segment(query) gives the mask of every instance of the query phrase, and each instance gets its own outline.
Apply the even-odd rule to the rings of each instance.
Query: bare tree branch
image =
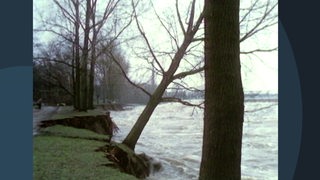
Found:
[[[179,73],[175,75],[174,75],[172,79],[174,80],[177,79],[181,79],[187,76],[191,75],[196,74],[204,70],[204,67],[203,67],[196,69],[192,70]]]
[[[192,41],[194,36],[198,30],[201,23],[204,17],[203,11],[202,11],[196,22],[194,26],[192,25],[189,25],[189,27],[191,27],[193,26],[193,29],[189,31],[187,31],[185,36],[183,42],[175,54],[172,62],[170,66],[168,71],[167,71],[170,76],[171,74],[171,81],[173,80],[172,78],[174,75],[174,74],[179,66],[180,63],[187,49]],[[190,11],[194,11],[194,9],[193,10]],[[192,18],[191,16],[190,18]],[[193,7],[194,8],[194,5]]]
[[[117,1],[111,0],[109,0],[106,6],[103,16],[99,21],[94,24],[94,26],[95,26],[99,27],[97,29],[98,33],[102,27],[107,19],[108,19],[110,15],[114,10],[117,6],[120,1],[121,0],[115,0]],[[93,28],[92,26],[89,28]]]
[[[147,37],[146,37],[145,33],[142,29],[139,23],[138,19],[134,5],[133,1],[132,0],[132,5],[134,9],[134,16],[136,21],[136,25],[137,25],[139,31],[143,38],[146,43],[150,53],[151,53],[152,56],[155,61],[163,73],[165,72],[162,66],[154,53],[152,48]]]
[[[195,38],[191,41],[193,42],[202,41],[204,41],[205,38],[204,37],[202,38]]]
[[[73,39],[72,38],[67,36],[62,33],[56,31],[52,29],[34,29],[35,32],[50,32],[61,37],[69,42],[73,43]]]
[[[62,82],[65,82],[62,79],[57,76],[54,75],[53,72],[48,69],[44,70],[46,71],[47,76],[39,76],[39,78],[48,83],[49,83],[49,84],[62,89],[63,90],[68,94],[72,96],[74,95],[69,89],[64,86]],[[52,80],[55,80],[56,82],[55,84]],[[50,64],[49,66],[51,66]]]
[[[56,78],[58,77],[50,76],[55,79],[56,79],[56,80],[58,84],[56,84],[49,80],[45,78],[41,77],[40,78],[44,81],[50,84],[50,85],[58,87],[65,91],[66,93],[72,96],[73,96],[75,95],[64,86],[62,84],[60,80],[58,81]]]
[[[62,89],[67,93],[72,96],[74,96],[74,94],[63,85],[61,79],[59,79],[59,78],[55,76],[51,76],[55,79],[56,79],[56,80],[58,83],[58,87]]]
[[[199,104],[194,104],[187,101],[185,101],[179,98],[173,97],[163,97],[161,101],[162,102],[175,102],[180,103],[187,106],[197,107],[203,109],[205,108],[203,106],[201,106],[205,103],[203,102]]]
[[[186,33],[186,31],[182,22],[181,17],[178,6],[178,0],[176,0],[176,11],[178,19],[179,24],[183,33],[184,36]]]
[[[197,20],[192,30],[193,32],[192,31],[193,37],[195,35],[199,28],[204,18],[204,10],[203,10]]]
[[[204,92],[204,90],[201,90],[194,87],[187,87],[184,85],[180,83],[176,82],[171,82],[174,84],[178,86],[183,88],[185,90],[193,92]],[[179,89],[177,88],[167,88],[170,89]]]
[[[274,48],[270,49],[256,49],[249,51],[241,51],[240,54],[251,54],[257,52],[270,52],[278,50],[278,48]]]
[[[269,9],[270,1],[268,1],[264,8],[265,8],[264,14],[263,15],[255,25],[250,29],[252,30],[247,31],[245,35],[244,35],[240,38],[240,42],[242,42],[255,34],[260,31],[276,24],[278,23],[276,22],[272,22],[268,24],[264,25],[262,24],[266,22],[266,20],[273,19],[275,19],[275,16],[270,18],[269,16],[277,6],[279,4],[277,3],[276,3],[272,6]]]
[[[105,21],[107,20],[109,15],[113,12],[120,0],[118,0],[114,3],[115,5],[111,8],[110,8],[111,4],[111,1],[108,2],[107,7],[105,11],[102,19],[97,23],[93,23],[92,27],[93,26],[96,26],[91,28],[94,28],[96,32],[94,33],[99,33],[99,32],[103,26]],[[129,27],[133,20],[133,11],[130,16],[130,19],[128,23],[122,28],[120,30],[115,36],[110,39],[108,39],[108,44],[113,45],[114,43],[125,30],[128,26]],[[97,52],[96,58],[100,56],[100,55],[104,53],[104,51],[103,50],[98,53]],[[100,41],[105,41],[105,39],[100,39]],[[110,9],[109,11],[107,14],[107,9]],[[92,43],[92,41],[90,38],[90,42]],[[99,43],[99,39],[98,41],[95,43]],[[95,0],[95,4],[96,2],[98,0]],[[92,7],[95,8],[95,7],[96,6]],[[108,45],[107,48],[109,48]],[[98,28],[95,28],[96,27]]]
[[[116,64],[119,68],[126,80],[132,85],[137,88],[141,90],[150,97],[151,97],[151,94],[146,90],[140,86],[131,81],[129,77],[127,75],[125,71],[121,65],[117,60],[111,51],[110,53],[109,51],[109,54],[111,57],[114,63],[115,62]]]
[[[192,3],[190,12],[190,16],[187,29],[187,33],[190,32],[191,32],[193,25],[194,20],[195,8],[195,0],[193,0]]]
[[[33,57],[34,60],[43,60],[49,62],[53,62],[60,63],[72,68],[75,68],[75,66],[72,66],[74,65],[68,63],[64,61],[53,59],[52,59],[45,57]]]
[[[170,37],[175,43],[176,48],[179,48],[179,45],[176,37],[172,35],[172,34],[168,28],[166,26],[162,20],[159,15],[156,11],[153,5],[152,3],[152,5],[154,12],[156,15],[162,26],[166,31]]]
[[[258,3],[259,0],[256,0],[249,8],[246,13],[246,14],[243,15],[239,23],[239,24],[243,23],[248,16],[252,13],[252,10],[253,12],[255,8]]]
[[[276,104],[273,104],[259,108],[256,108],[252,110],[246,110],[245,112],[247,113],[251,113],[259,111],[270,108],[276,105],[278,105],[278,103],[274,103]]]
[[[58,1],[59,0],[54,0],[54,3],[60,8],[62,12],[64,17],[73,22],[77,21],[76,20],[75,18],[74,20],[74,16],[71,15],[68,11],[68,10],[63,7]]]

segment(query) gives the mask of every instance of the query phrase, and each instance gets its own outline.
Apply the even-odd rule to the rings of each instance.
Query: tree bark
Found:
[[[90,65],[89,78],[88,95],[88,108],[90,109],[94,109],[93,101],[94,93],[94,78],[95,74],[96,56],[96,47],[97,35],[98,33],[96,29],[95,17],[95,13],[92,13],[92,21],[93,31],[91,47],[91,60]],[[93,8],[92,9],[93,11]]]
[[[87,98],[88,100],[88,70],[87,65],[88,67],[89,46],[89,41],[90,27],[91,7],[91,2],[90,0],[86,0],[86,11],[84,35],[84,40],[82,54],[81,74],[80,93],[80,104],[79,111],[87,111],[88,107]]]
[[[153,94],[150,98],[145,108],[134,125],[130,132],[127,136],[122,143],[129,147],[130,149],[134,150],[136,144],[145,126],[148,122],[153,112],[159,103],[161,102],[162,96],[167,87],[170,83],[169,80],[164,78],[161,82],[159,86],[158,86]]]
[[[91,58],[92,57],[90,65],[89,79],[88,94],[88,108],[90,109],[94,109],[93,101],[94,93],[94,84],[95,68],[95,63],[96,65],[95,60],[96,60],[95,57],[95,47],[91,47],[93,48],[92,50],[92,54]]]
[[[244,97],[241,78],[239,36],[239,0],[226,1],[216,0],[205,0],[205,94],[204,127],[203,144],[203,148],[199,179],[203,180],[212,179],[241,179],[241,153],[244,105]]]
[[[75,44],[73,41],[72,48],[72,69],[71,73],[72,83],[72,90],[73,94],[72,99],[72,103],[74,106],[75,108],[76,100],[76,87],[75,72],[76,68],[75,70]]]
[[[75,3],[76,18],[75,27],[75,43],[74,41],[75,47],[75,61],[76,65],[75,76],[75,91],[74,93],[75,97],[74,108],[77,109],[80,107],[80,41],[79,34],[80,22],[79,5],[79,1],[77,0]]]

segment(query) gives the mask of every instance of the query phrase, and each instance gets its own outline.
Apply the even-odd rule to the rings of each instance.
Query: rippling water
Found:
[[[150,176],[148,179],[175,179],[180,180],[191,179],[198,179],[199,170],[201,158],[203,119],[203,111],[199,109],[186,106],[176,103],[167,103],[165,104],[160,104],[156,109],[144,130],[136,146],[136,152],[144,152],[158,160],[163,164],[163,170]],[[274,102],[247,102],[245,105],[246,109],[243,134],[242,159],[242,179],[271,179],[278,179],[278,105]],[[134,105],[123,111],[111,111],[112,118],[120,128],[120,132],[113,139],[119,142],[123,140],[143,110],[144,106],[140,105]],[[251,111],[260,108],[262,109],[258,111]]]

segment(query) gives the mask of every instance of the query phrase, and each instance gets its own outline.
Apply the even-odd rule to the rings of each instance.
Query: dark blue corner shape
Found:
[[[1,125],[0,136],[1,147],[0,150],[1,168],[0,179],[26,179],[24,180],[32,179],[32,163],[33,159],[32,152],[32,83],[32,67],[15,67],[0,69],[0,118]]]
[[[14,1],[2,1],[0,14],[1,20],[1,26],[0,31],[1,37],[0,50],[1,54],[0,59],[0,69],[12,67],[25,66],[32,66],[32,38],[33,34],[32,29],[32,0],[24,0],[20,2]]]
[[[302,105],[300,83],[296,64],[293,52],[291,46],[284,28],[280,20],[279,27],[279,67],[280,71],[279,76],[279,104],[280,102],[279,111],[279,180],[286,180],[293,179],[299,155],[300,147],[301,143],[302,125]]]
[[[0,31],[1,37],[0,50],[1,54],[0,59],[0,119],[1,123],[0,128],[0,140],[1,144],[0,153],[0,179],[22,179],[27,180],[32,179],[32,106],[32,0],[25,0],[21,1],[2,1],[0,14],[1,20],[1,26]]]

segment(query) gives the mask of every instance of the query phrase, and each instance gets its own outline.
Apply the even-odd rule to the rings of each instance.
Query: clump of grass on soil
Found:
[[[92,116],[103,115],[107,112],[100,109],[87,110],[87,112],[84,112],[74,111],[73,107],[69,106],[60,106],[56,114],[55,114],[49,119],[58,119],[71,118],[77,116]]]
[[[108,138],[109,140],[109,136],[107,135],[98,134],[92,131],[84,129],[80,129],[66,126],[60,125],[54,125],[56,126],[51,126],[41,130],[40,131],[42,135],[48,135],[65,137],[69,138],[73,138],[88,139],[100,141],[107,141]]]
[[[104,135],[97,134],[88,130],[57,125],[51,127],[45,128],[43,135],[34,136],[33,142],[34,147],[33,162],[33,174],[35,180],[55,180],[57,179],[80,180],[84,179],[89,180],[111,179],[109,180],[127,180],[136,179],[135,177],[121,172],[119,170],[109,166],[113,163],[108,160],[103,152],[97,152],[96,150],[100,147],[104,146],[108,143],[103,140],[107,137]]]

